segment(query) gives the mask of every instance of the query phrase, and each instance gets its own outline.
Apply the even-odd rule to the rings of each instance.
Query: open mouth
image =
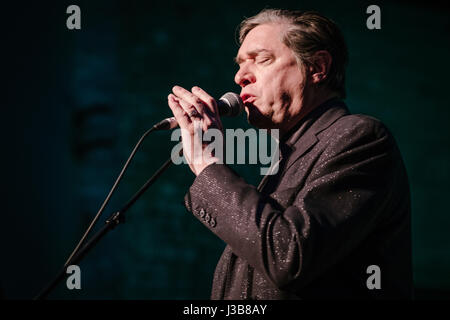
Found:
[[[256,99],[256,97],[252,95],[248,94],[243,94],[241,97],[244,104],[245,105],[249,104],[253,104]]]

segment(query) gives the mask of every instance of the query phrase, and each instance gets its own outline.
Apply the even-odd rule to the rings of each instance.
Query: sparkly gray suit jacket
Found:
[[[412,282],[410,216],[410,197],[407,177],[400,153],[392,136],[381,122],[369,116],[350,114],[343,101],[331,100],[316,108],[297,125],[280,145],[282,158],[278,175],[264,177],[258,188],[248,184],[227,165],[213,164],[204,169],[196,178],[185,197],[185,207],[208,228],[227,244],[215,271],[211,299],[246,299],[393,298],[408,299],[412,297]],[[374,265],[379,268],[379,272],[368,267]]]

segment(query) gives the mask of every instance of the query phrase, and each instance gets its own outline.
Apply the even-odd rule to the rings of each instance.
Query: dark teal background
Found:
[[[348,105],[351,112],[369,114],[382,120],[395,135],[408,170],[412,194],[414,275],[418,298],[450,298],[450,213],[448,207],[450,171],[448,82],[450,49],[448,39],[450,31],[449,12],[432,0],[424,3],[405,1],[379,2],[323,1],[271,1],[206,2],[186,1],[152,3],[123,1],[59,1],[55,3],[11,4],[3,6],[2,30],[6,31],[2,42],[3,86],[7,96],[3,100],[2,132],[2,199],[0,288],[3,298],[29,299],[38,293],[60,268],[98,209],[139,137],[154,123],[170,115],[166,99],[173,85],[200,86],[217,98],[226,91],[240,91],[233,81],[237,66],[232,62],[238,48],[235,39],[236,27],[243,17],[253,15],[265,7],[317,10],[336,21],[348,42],[350,61],[347,76]],[[62,284],[50,298],[80,299],[209,299],[213,270],[225,244],[185,211],[182,204],[183,196],[195,177],[186,166],[171,167],[129,212],[126,223],[113,231],[82,261],[82,291],[69,291]],[[173,145],[169,132],[152,134],[146,141],[130,167],[106,211],[105,215],[120,207],[168,157]],[[66,7],[75,3],[81,7],[81,30],[69,31],[66,27]],[[366,7],[377,3],[381,8],[382,30],[366,29]],[[260,178],[257,166],[234,166],[250,183],[257,184]],[[249,127],[244,118],[223,121],[226,127]]]

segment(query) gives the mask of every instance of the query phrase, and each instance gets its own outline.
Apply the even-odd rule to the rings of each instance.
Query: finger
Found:
[[[189,103],[181,99],[179,99],[179,103],[183,108],[190,119],[192,123],[200,122],[204,132],[214,124],[215,127],[221,127],[221,125],[216,125],[215,123],[219,122],[221,118],[215,118],[207,108],[205,108],[205,111],[208,111],[202,114],[195,112],[196,108]]]
[[[222,125],[219,112],[218,111],[217,101],[205,91],[197,86],[192,87],[192,92],[196,94],[206,105],[205,110],[205,116],[203,117],[204,131],[211,127],[214,127],[222,131]]]
[[[192,92],[202,100],[205,104],[212,115],[219,115],[217,104],[214,98],[212,97],[205,91],[201,88],[197,86],[192,87]]]
[[[197,96],[191,92],[179,86],[174,86],[172,89],[173,93],[182,100],[183,100],[189,104],[191,105],[187,108],[192,111],[194,107],[197,111],[198,111],[200,115],[203,115],[205,107],[205,103]],[[184,109],[187,111],[189,110]]]
[[[180,104],[178,99],[172,94],[169,94],[168,98],[168,102],[169,106],[171,109],[181,129],[182,128],[187,128],[191,123],[191,121],[189,117],[186,112]]]
[[[202,117],[202,115],[198,109],[193,105],[180,98],[178,98],[178,101],[180,105],[184,110],[188,116],[191,120],[196,119],[201,119]]]

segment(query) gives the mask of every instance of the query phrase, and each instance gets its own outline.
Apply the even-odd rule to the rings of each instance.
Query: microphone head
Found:
[[[244,109],[244,105],[242,100],[240,96],[237,94],[232,92],[228,92],[221,97],[218,102],[219,114],[231,117],[235,117],[239,115]]]

